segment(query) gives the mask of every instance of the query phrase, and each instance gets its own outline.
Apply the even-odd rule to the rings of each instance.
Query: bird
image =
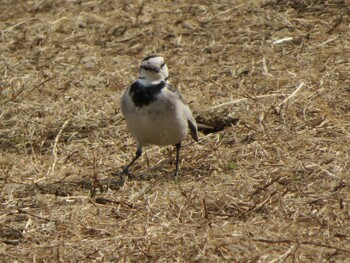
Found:
[[[131,135],[137,143],[137,148],[135,156],[127,166],[122,170],[122,174],[129,175],[129,169],[142,154],[143,147],[150,145],[156,145],[160,146],[173,145],[176,147],[176,156],[174,177],[177,177],[179,172],[179,160],[181,143],[185,138],[189,130],[193,139],[198,142],[198,133],[197,124],[189,107],[178,89],[172,86],[169,81],[169,73],[168,68],[163,57],[158,55],[149,55],[142,60],[138,79],[131,84],[124,92],[121,99],[121,110],[126,122],[129,131]]]

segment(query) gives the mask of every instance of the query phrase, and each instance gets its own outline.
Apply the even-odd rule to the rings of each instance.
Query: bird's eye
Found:
[[[164,61],[161,65],[161,68],[165,66],[165,62]]]

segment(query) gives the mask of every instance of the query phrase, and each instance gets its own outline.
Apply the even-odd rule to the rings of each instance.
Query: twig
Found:
[[[146,187],[145,187],[139,192],[133,196],[129,199],[128,203],[132,204],[137,201],[146,194],[150,192],[152,188],[153,188],[158,185],[161,181],[161,177],[158,177],[150,182],[150,184]]]
[[[46,83],[56,78],[58,76],[56,75],[54,76],[52,76],[45,79],[43,81],[36,85],[27,92],[21,99],[23,99],[29,94],[35,90],[42,86]],[[14,98],[11,98],[3,102],[3,106],[4,105],[11,101],[15,101],[18,96],[22,94],[24,91],[23,85],[21,89],[16,95],[15,93]],[[78,60],[78,61],[74,67],[66,72],[64,75],[65,76],[66,76],[75,70],[81,62],[83,55],[81,55]],[[13,86],[13,85],[7,81],[8,80],[3,78],[12,88]]]
[[[250,197],[258,193],[259,193],[264,190],[266,191],[268,187],[274,184],[274,183],[279,181],[280,179],[281,178],[276,178],[272,180],[268,183],[261,187],[259,187],[246,197]]]
[[[263,95],[257,96],[253,98],[244,98],[238,99],[231,101],[220,104],[209,108],[209,110],[212,110],[227,106],[241,103],[247,101],[251,99],[258,99],[272,97],[282,97],[286,95],[284,94],[266,94],[268,95]]]
[[[294,254],[297,249],[298,249],[299,245],[300,244],[296,244],[296,245],[291,246],[286,252],[277,258],[269,262],[283,262],[292,254]]]
[[[259,212],[270,200],[277,192],[276,191],[272,193],[271,193],[269,197],[268,197],[262,202],[255,207],[250,211],[248,211],[244,214],[248,214],[250,212]]]
[[[119,40],[115,40],[115,42],[120,43],[124,43],[135,39],[139,38],[143,36],[142,34],[137,34],[139,35],[133,36]]]
[[[48,170],[47,176],[53,175],[54,173],[55,168],[57,161],[57,146],[58,142],[63,130],[69,122],[69,120],[66,120],[62,126],[55,139],[55,140],[52,151],[54,158],[54,160],[52,164],[51,169]]]
[[[30,216],[34,217],[38,219],[44,220],[48,222],[51,222],[52,220],[39,216],[36,215],[26,211],[23,209],[18,208],[18,210],[17,208],[18,212],[29,215]]]
[[[65,76],[66,76],[72,72],[78,67],[81,62],[82,59],[84,55],[81,55],[78,60],[78,61],[74,66],[73,68],[67,71],[64,75]]]
[[[290,240],[286,240],[288,239],[282,240],[272,240],[261,238],[252,238],[253,241],[259,242],[263,242],[272,244],[283,243],[295,243],[303,245],[310,245],[318,247],[323,247],[331,249],[333,249],[346,253],[350,254],[350,250],[337,247],[326,244],[321,243],[317,243],[308,241],[302,241],[294,240],[296,241]]]
[[[42,86],[47,82],[51,81],[53,79],[57,77],[55,76],[51,76],[53,77],[49,77],[44,80],[40,83],[35,86],[31,89],[29,90],[27,94],[31,93],[33,91],[38,88]],[[23,93],[24,89],[23,88],[16,94],[15,95],[13,100],[12,98],[7,100],[3,102],[3,106],[4,105],[11,101],[15,101],[15,100],[19,95]],[[24,96],[23,96],[22,99],[26,97]]]
[[[341,17],[336,18],[333,24],[327,31],[328,34],[332,34],[337,27],[342,23],[344,15],[339,16]]]
[[[266,64],[266,58],[264,55],[262,60],[263,70],[263,74],[270,76],[271,76],[273,75],[268,72],[267,62]]]
[[[258,242],[262,242],[271,244],[286,243],[293,243],[293,240],[273,240],[261,238],[252,238],[252,240]]]
[[[17,255],[13,255],[9,253],[3,252],[4,251],[0,252],[0,255],[2,255],[9,258],[13,259],[17,261],[24,262],[24,263],[27,262],[28,262],[28,261],[22,258]]]
[[[283,97],[286,95],[284,94],[265,94],[267,95],[262,95],[250,98],[244,98],[238,99],[220,104],[215,106],[210,107],[208,110],[214,110],[223,107],[241,103],[247,101],[251,99],[258,99],[272,97]],[[301,83],[295,91],[291,94],[275,107],[275,111],[276,110],[279,108],[281,108],[281,106],[291,98],[296,95],[296,94],[304,85],[304,83]]]
[[[285,103],[297,94],[301,89],[304,85],[303,81],[292,94],[291,94],[281,102],[275,107],[276,112],[279,114],[281,113],[282,105]]]
[[[203,206],[204,218],[207,219],[209,218],[208,213],[206,202],[204,197],[202,201]]]
[[[13,29],[19,26],[24,23],[26,22],[22,21],[18,23],[3,30],[1,30],[5,33],[12,31]]]
[[[143,10],[145,2],[144,4],[144,1],[142,1],[138,9],[138,11],[136,15],[136,19],[135,20],[134,25],[137,25],[138,23],[139,17],[141,14]]]
[[[300,244],[305,245],[310,245],[318,247],[322,247],[326,248],[333,249],[349,254],[350,254],[350,250],[346,249],[333,246],[327,244],[317,243],[309,241],[302,241],[304,242],[300,242]]]
[[[293,37],[284,37],[286,38],[279,39],[272,42],[272,44],[276,45],[286,42],[292,41],[293,39]]]

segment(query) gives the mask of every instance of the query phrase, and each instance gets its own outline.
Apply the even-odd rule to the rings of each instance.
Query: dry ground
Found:
[[[349,192],[350,116],[350,2],[346,0],[324,1],[293,0],[209,1],[139,1],[65,0],[21,1],[1,0],[0,23],[0,195],[0,262],[134,262],[138,261],[183,262],[350,262],[350,196]],[[114,175],[110,172],[120,171],[134,155],[135,143],[129,135],[119,108],[119,98],[126,86],[137,77],[140,59],[155,52],[166,57],[173,83],[178,85],[199,120],[220,128],[215,133],[201,134],[199,144],[187,139],[184,143],[180,176],[177,181],[170,177],[174,168],[174,152],[172,148],[151,147],[133,169],[134,179]]]

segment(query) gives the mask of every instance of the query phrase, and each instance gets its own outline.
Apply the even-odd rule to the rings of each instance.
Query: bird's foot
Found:
[[[121,171],[117,171],[111,172],[111,175],[115,176],[119,176],[124,175],[130,176],[130,174],[128,169],[127,167],[125,168]]]
[[[129,172],[128,167],[124,168],[120,173],[120,175],[126,175],[129,179],[133,179],[136,177]]]
[[[123,171],[113,171],[115,172],[111,172],[111,175],[116,176],[121,176],[123,173]]]
[[[174,180],[175,179],[178,179],[179,175],[179,171],[177,170],[176,170],[173,175]]]

